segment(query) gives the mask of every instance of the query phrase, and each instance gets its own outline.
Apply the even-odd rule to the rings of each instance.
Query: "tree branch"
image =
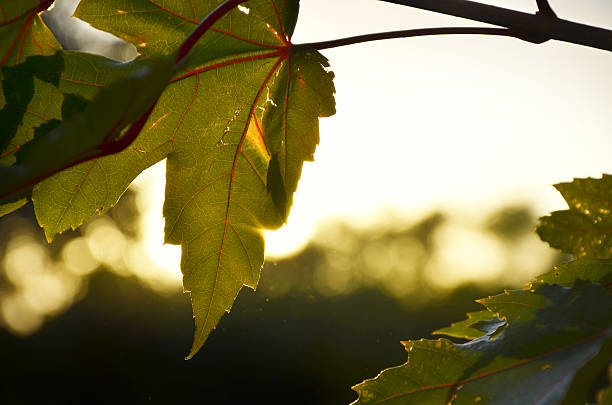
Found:
[[[538,13],[549,16],[553,17],[557,17],[550,5],[548,1],[549,0],[536,0],[536,1],[538,8]]]
[[[504,28],[470,27],[441,27],[439,28],[428,28],[404,30],[369,34],[327,41],[297,45],[296,47],[306,46],[318,50],[326,49],[367,42],[380,40],[437,35],[488,35],[512,37],[532,42],[531,37],[526,37],[523,33]]]
[[[385,2],[417,8],[482,22],[511,29],[523,33],[527,37],[531,37],[534,42],[542,42],[551,39],[582,45],[603,50],[612,51],[612,31],[600,28],[561,19],[546,13],[547,2],[538,1],[538,5],[545,8],[539,14],[531,14],[495,6],[483,4],[466,0],[379,0]]]

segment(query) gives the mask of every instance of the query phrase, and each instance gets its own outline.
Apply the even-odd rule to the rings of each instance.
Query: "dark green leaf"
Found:
[[[541,285],[532,290],[511,291],[480,301],[491,311],[509,322],[503,333],[495,337],[484,336],[464,344],[456,344],[444,339],[433,341],[424,340],[403,342],[409,354],[405,365],[386,370],[373,380],[368,380],[354,387],[359,394],[358,404],[446,404],[471,404],[478,403],[513,404],[536,403],[557,404],[561,402],[570,388],[576,373],[598,354],[603,344],[612,339],[612,296],[598,284],[579,283],[573,288],[551,285]]]
[[[30,56],[26,61],[19,65],[8,67],[2,67],[2,89],[5,96],[5,102],[0,112],[0,150],[5,151],[0,158],[0,163],[4,166],[14,163],[13,153],[8,153],[7,148],[21,145],[33,137],[28,132],[45,120],[43,112],[38,112],[32,104],[35,90],[40,93],[46,88],[51,89],[45,93],[61,96],[52,89],[58,87],[61,73],[64,69],[63,55],[59,52],[51,56]],[[44,113],[56,112],[54,108],[58,100],[54,98],[47,98],[47,106],[37,105],[38,109],[43,108]]]
[[[609,387],[598,393],[598,404],[603,405],[607,405],[612,404],[612,365],[609,369],[608,377],[608,381]]]
[[[577,372],[571,385],[561,405],[587,404],[593,397],[604,385],[601,380],[602,373],[605,373],[612,360],[612,339],[607,339],[599,353],[588,362],[582,369]]]

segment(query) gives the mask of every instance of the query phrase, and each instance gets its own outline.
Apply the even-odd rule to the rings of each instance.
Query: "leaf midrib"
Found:
[[[208,330],[207,325],[216,293],[221,269],[221,265],[225,243],[227,239],[227,232],[230,225],[230,213],[231,209],[234,180],[236,173],[236,169],[242,146],[247,136],[247,132],[255,111],[258,101],[262,94],[265,87],[286,56],[280,56],[273,66],[260,87],[253,101],[250,112],[239,143],[234,155],[232,166],[225,219],[225,224],[223,233],[221,243],[213,288],[203,325],[199,332],[196,342],[201,340],[204,333]]]

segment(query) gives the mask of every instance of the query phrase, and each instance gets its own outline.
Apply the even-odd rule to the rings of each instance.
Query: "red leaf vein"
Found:
[[[593,335],[576,342],[572,343],[533,357],[524,359],[516,363],[497,369],[482,373],[478,375],[456,382],[442,384],[422,387],[414,390],[404,392],[385,398],[371,404],[374,405],[379,404],[406,396],[425,391],[459,386],[506,371],[531,363],[535,361],[573,347],[580,345],[608,334],[606,331]]]
[[[30,16],[28,18],[21,27],[15,39],[7,51],[7,52],[3,58],[0,62],[0,66],[4,64],[12,52],[16,45],[22,35],[25,36],[25,32],[35,12],[31,12]]]
[[[270,3],[272,7],[277,21],[278,27],[278,32],[280,33],[281,37],[279,38],[284,45],[288,47],[289,43],[287,40],[287,37],[284,31],[280,18],[280,14],[276,7],[274,2],[273,0],[269,0]],[[275,33],[277,37],[278,37],[278,33]]]
[[[278,59],[263,82],[254,99],[252,105],[240,142],[235,152],[231,172],[231,176],[229,188],[225,221],[225,225],[222,237],[215,279],[206,317],[203,324],[206,325],[209,317],[213,301],[216,294],[222,260],[224,252],[225,243],[227,239],[227,231],[229,226],[230,212],[232,201],[233,186],[235,179],[237,165],[243,142],[246,138],[249,125],[255,111],[258,101],[262,94],[264,89],[278,67],[285,57],[283,56]],[[200,330],[201,335],[206,329],[205,327]],[[200,340],[202,336],[200,336],[195,340]]]
[[[176,12],[166,8],[162,5],[152,0],[147,0],[153,5],[160,8],[161,10],[170,14],[187,22],[198,25],[200,21],[198,21],[196,11],[191,2],[191,5],[194,13],[195,19],[191,19]],[[279,47],[271,45],[256,41],[237,35],[233,33],[212,27],[211,26],[210,30],[244,41],[250,43],[270,48],[279,48]],[[230,31],[231,29],[231,23],[230,25]],[[229,17],[231,18],[231,14]]]
[[[245,62],[269,58],[281,56],[286,53],[286,49],[279,49],[278,51],[262,54],[244,57],[221,62],[198,69],[189,72],[185,74],[172,79],[169,83],[173,83],[193,76],[194,75],[215,69],[240,63]]]

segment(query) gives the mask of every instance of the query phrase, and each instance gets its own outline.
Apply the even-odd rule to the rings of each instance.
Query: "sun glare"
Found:
[[[142,173],[134,184],[140,192],[140,197],[138,201],[138,207],[141,213],[141,230],[142,238],[141,243],[146,253],[155,266],[171,275],[180,279],[181,275],[180,266],[181,248],[176,245],[164,244],[164,228],[163,207],[165,183],[166,162],[164,160]]]
[[[176,245],[164,244],[164,219],[162,214],[164,197],[166,164],[164,160],[144,172],[133,184],[139,192],[139,209],[142,216],[141,221],[142,245],[148,257],[157,268],[177,277],[181,277],[180,266],[181,248]],[[295,197],[294,204],[288,223],[278,230],[264,232],[266,243],[266,257],[273,259],[280,259],[295,254],[305,247],[314,231],[316,224],[309,209],[313,203],[307,194],[298,192]]]
[[[308,195],[297,191],[294,197],[294,203],[287,222],[283,227],[275,231],[265,231],[265,243],[266,257],[272,259],[279,259],[293,255],[299,252],[306,246],[314,232],[316,226],[316,222],[312,217],[310,199]]]

